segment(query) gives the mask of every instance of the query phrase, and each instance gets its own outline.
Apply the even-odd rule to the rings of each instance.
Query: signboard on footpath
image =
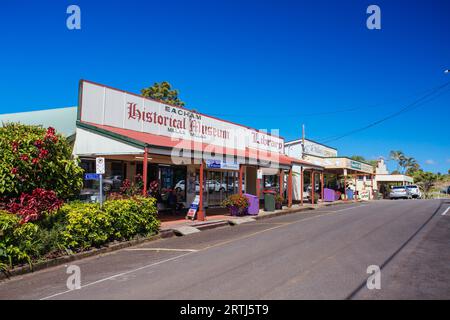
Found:
[[[196,195],[190,207],[186,216],[186,219],[190,219],[194,220],[197,213],[199,207],[200,197],[199,195]]]

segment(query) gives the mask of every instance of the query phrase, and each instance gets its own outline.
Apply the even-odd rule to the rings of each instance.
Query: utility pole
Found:
[[[305,126],[306,125],[302,124],[302,159],[305,159]]]

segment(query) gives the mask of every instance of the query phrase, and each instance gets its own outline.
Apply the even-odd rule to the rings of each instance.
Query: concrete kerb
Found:
[[[40,262],[34,263],[30,268],[30,265],[23,265],[7,271],[7,273],[0,273],[0,281],[16,276],[22,275],[65,264],[74,261],[86,258],[108,253],[129,247],[134,246],[159,239],[170,237],[174,235],[173,231],[169,232],[165,230],[154,236],[116,243],[112,243],[106,246],[99,248],[95,248],[88,251],[78,253],[59,257]]]
[[[33,264],[31,268],[29,265],[20,266],[8,271],[8,274],[0,273],[0,281],[16,276],[22,275],[65,264],[73,261],[108,253],[129,247],[157,240],[174,236],[184,236],[193,233],[205,230],[221,227],[238,225],[245,222],[249,222],[306,211],[316,210],[325,206],[329,206],[361,202],[366,201],[347,201],[343,202],[322,204],[321,206],[309,207],[285,208],[276,211],[255,216],[239,217],[224,220],[220,220],[208,222],[197,222],[190,225],[177,227],[178,228],[160,230],[159,234],[145,238],[141,238],[117,243],[113,243],[103,247],[71,255],[63,256]],[[184,229],[180,231],[181,227]]]

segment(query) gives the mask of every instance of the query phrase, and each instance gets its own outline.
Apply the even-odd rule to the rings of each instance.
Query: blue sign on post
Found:
[[[87,180],[99,180],[99,176],[101,175],[94,173],[86,173],[84,177],[86,181]]]

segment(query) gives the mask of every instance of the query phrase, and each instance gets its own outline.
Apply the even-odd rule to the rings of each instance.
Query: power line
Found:
[[[327,143],[338,140],[342,138],[368,129],[379,124],[402,114],[403,112],[410,111],[435,99],[448,92],[449,90],[444,91],[427,100],[424,100],[435,94],[450,84],[450,81],[437,87],[431,92],[423,96],[394,113],[367,125],[363,127],[349,131],[349,132],[339,135],[331,136],[319,141],[322,143]]]
[[[320,112],[306,113],[294,113],[290,112],[286,114],[277,113],[270,116],[271,118],[276,117],[280,117],[284,118],[289,117],[305,117],[320,116],[336,114],[341,114],[347,112],[352,112],[357,111],[363,109],[371,109],[378,108],[382,106],[391,105],[402,99],[398,97],[393,99],[392,99],[372,105],[361,106],[345,108],[342,108],[334,110]],[[230,117],[235,116],[256,118],[254,117],[267,118],[267,115],[261,114],[247,114],[239,113],[241,114],[227,113],[208,113],[209,115],[217,117]],[[407,95],[406,98],[413,97],[435,90],[435,87],[432,88],[415,93],[416,94]]]

